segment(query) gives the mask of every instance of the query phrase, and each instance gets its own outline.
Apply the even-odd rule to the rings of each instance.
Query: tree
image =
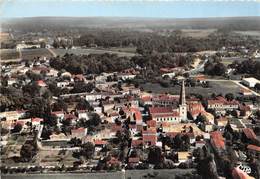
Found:
[[[83,82],[77,82],[74,84],[74,88],[72,90],[73,93],[78,93],[87,92],[91,92],[95,87],[93,83],[87,83],[87,84]]]
[[[29,95],[34,97],[40,94],[40,87],[34,82],[30,84],[28,84],[24,86],[23,86],[22,90],[24,94],[25,93]]]
[[[98,126],[101,122],[100,116],[96,113],[91,113],[90,115],[89,113],[89,117],[88,124],[90,126]]]
[[[81,98],[77,104],[76,107],[77,110],[89,110],[91,106],[90,106],[89,102],[84,99]]]
[[[81,155],[85,157],[87,159],[88,159],[92,158],[94,153],[95,149],[94,145],[90,142],[88,142],[84,144],[81,146],[81,152],[80,150]]]
[[[234,94],[230,93],[227,93],[225,96],[225,97],[228,101],[232,101],[234,98]]]
[[[260,90],[260,83],[257,83],[255,86],[256,89],[259,90]]]
[[[151,146],[149,149],[148,158],[148,163],[150,163],[156,165],[157,165],[162,162],[162,160],[161,149],[159,147],[155,146]]]
[[[53,103],[52,106],[52,111],[67,111],[68,106],[65,101],[61,98],[60,98],[56,101],[58,102]]]
[[[218,179],[218,176],[216,166],[212,156],[209,156],[205,158],[201,160],[200,159],[197,166],[198,174],[202,176],[202,178]]]
[[[29,162],[33,157],[34,156],[36,155],[36,147],[32,144],[24,144],[21,149],[20,153],[21,157],[21,161],[25,162]]]
[[[41,43],[40,41],[40,47],[42,48],[46,48],[46,44],[43,40]]]
[[[196,123],[205,123],[206,121],[206,117],[204,115],[200,114],[199,114],[196,119]]]
[[[21,131],[23,127],[22,126],[20,123],[16,123],[16,124],[12,130],[13,133],[17,133]]]

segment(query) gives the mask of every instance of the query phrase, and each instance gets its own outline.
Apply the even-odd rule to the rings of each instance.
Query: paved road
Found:
[[[57,55],[52,49],[48,48],[47,49],[53,56],[54,57],[58,56]]]
[[[208,60],[207,58],[204,62],[203,60],[203,63],[197,66],[196,68],[186,71],[186,73],[189,73],[191,75],[195,75],[196,74],[204,71],[204,67]]]
[[[108,172],[100,173],[74,173],[54,174],[49,174],[45,173],[41,174],[18,174],[2,175],[2,179],[73,179],[104,179],[147,179],[151,178],[156,179],[173,179],[178,175],[184,174],[186,173],[190,173],[194,171],[194,169],[167,169],[157,170],[149,169],[147,170],[126,170],[125,172],[121,171],[116,172],[112,172],[106,173]]]

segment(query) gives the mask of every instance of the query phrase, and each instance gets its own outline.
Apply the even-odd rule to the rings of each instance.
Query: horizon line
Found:
[[[51,18],[49,17],[58,18],[133,18],[154,19],[199,19],[216,18],[238,18],[255,17],[260,17],[260,15],[251,15],[253,16],[247,15],[249,16],[212,16],[204,17],[206,16],[198,17],[164,17],[154,16],[156,17],[150,16],[152,17],[144,16],[26,16],[8,17],[2,17],[2,19],[14,19],[31,18]]]

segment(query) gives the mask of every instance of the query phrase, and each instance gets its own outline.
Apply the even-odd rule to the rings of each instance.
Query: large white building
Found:
[[[251,77],[249,78],[243,78],[242,83],[249,87],[255,87],[255,86],[258,82],[260,85],[260,81],[258,79]]]

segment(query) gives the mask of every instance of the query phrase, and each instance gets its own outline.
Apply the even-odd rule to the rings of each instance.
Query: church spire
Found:
[[[185,91],[185,84],[183,79],[182,83],[180,95],[180,99],[179,104],[182,105],[186,105],[186,101],[185,96],[186,96]]]

